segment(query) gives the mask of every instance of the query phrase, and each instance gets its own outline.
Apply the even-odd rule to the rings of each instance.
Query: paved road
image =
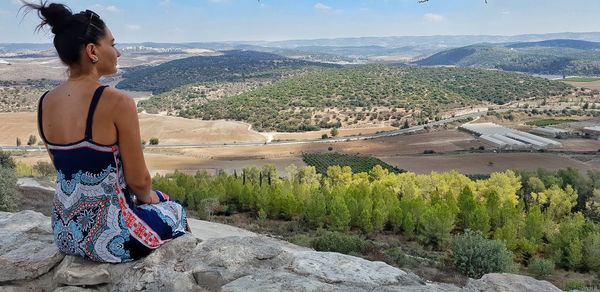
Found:
[[[380,138],[384,137],[388,137],[413,133],[420,131],[427,127],[439,126],[463,119],[471,118],[475,118],[486,115],[488,111],[482,111],[474,113],[466,114],[421,125],[397,130],[388,131],[370,135],[351,136],[335,138],[319,139],[296,141],[276,141],[267,143],[270,145],[282,145],[303,144],[326,143],[349,141],[368,140]],[[253,146],[267,144],[263,142],[239,142],[237,143],[216,143],[194,144],[173,144],[151,145],[146,146],[147,149],[200,148],[233,147],[231,146]],[[11,146],[0,146],[0,150],[7,151],[46,152],[45,146],[23,146],[19,147]],[[496,110],[496,112],[504,112],[509,110],[504,108],[503,110]]]

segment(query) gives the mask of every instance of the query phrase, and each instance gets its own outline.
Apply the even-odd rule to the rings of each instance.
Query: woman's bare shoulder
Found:
[[[106,87],[103,94],[103,99],[106,99],[106,102],[112,104],[114,110],[121,111],[127,108],[131,108],[131,107],[135,108],[135,102],[131,96],[124,92],[115,88],[111,87]]]

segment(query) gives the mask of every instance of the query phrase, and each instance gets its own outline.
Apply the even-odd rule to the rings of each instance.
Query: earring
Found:
[[[95,58],[91,60],[91,63],[94,64],[98,63],[98,59]]]

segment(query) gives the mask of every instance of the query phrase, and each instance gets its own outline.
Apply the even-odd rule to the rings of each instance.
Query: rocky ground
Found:
[[[373,262],[351,256],[328,252],[319,252],[226,225],[191,219],[190,224],[193,232],[170,242],[142,260],[123,264],[103,264],[60,254],[53,243],[49,218],[38,212],[26,210],[16,213],[0,212],[0,290],[5,291],[229,291],[561,291],[550,283],[519,275],[507,274],[489,274],[478,280],[470,279],[465,287],[459,287],[448,284],[427,282],[415,275],[381,262]]]

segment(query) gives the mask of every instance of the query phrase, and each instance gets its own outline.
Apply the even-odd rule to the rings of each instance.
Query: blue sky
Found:
[[[600,31],[600,0],[489,0],[487,5],[481,0],[433,0],[423,5],[414,0],[274,0],[241,0],[61,0],[75,11],[91,9],[100,14],[113,32],[118,42],[172,42],[254,40],[278,40],[372,36],[439,35],[487,34],[500,35],[558,32],[581,32]],[[51,42],[51,33],[34,34],[33,29],[39,21],[34,14],[30,14],[22,20],[22,16],[17,14],[20,5],[18,0],[0,0],[0,43],[15,42]]]

